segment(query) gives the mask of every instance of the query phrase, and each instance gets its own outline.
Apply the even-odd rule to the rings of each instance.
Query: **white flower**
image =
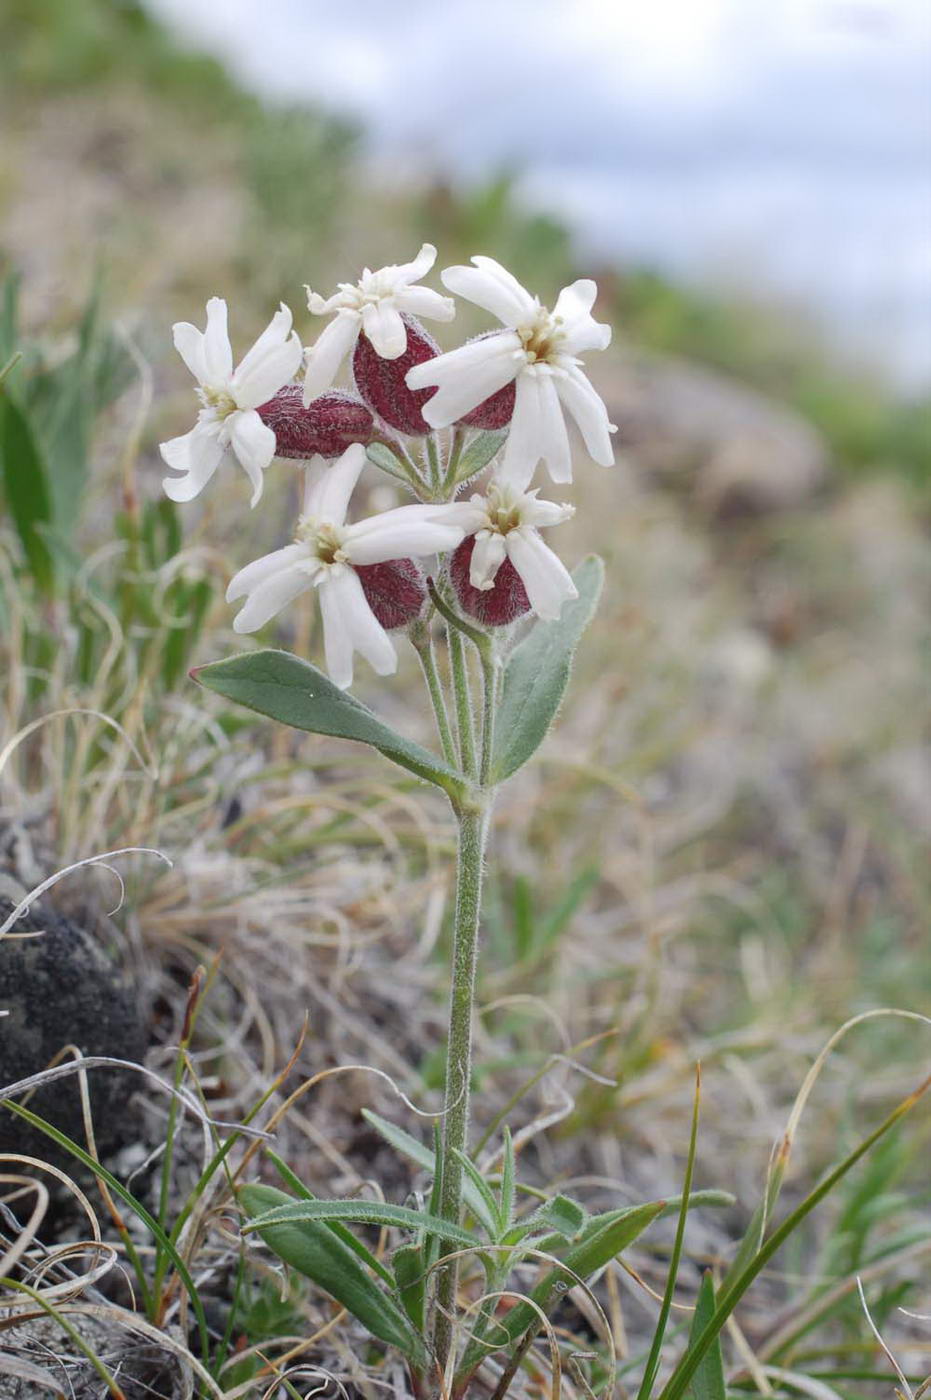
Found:
[[[543,620],[557,620],[565,601],[579,595],[564,565],[542,539],[539,530],[561,523],[574,516],[574,506],[537,500],[537,490],[526,491],[532,469],[525,464],[513,481],[496,476],[484,495],[475,494],[467,501],[454,503],[441,509],[434,518],[460,525],[466,535],[475,537],[470,563],[469,583],[481,592],[492,589],[499,569],[507,557],[524,584],[532,610]]]
[[[451,321],[456,313],[453,299],[425,287],[413,286],[431,269],[436,258],[436,248],[425,243],[413,262],[401,265],[390,265],[374,272],[366,268],[358,284],[341,283],[338,292],[326,300],[307,287],[309,310],[316,315],[335,313],[335,318],[306,353],[307,367],[304,388],[304,406],[332,385],[344,360],[353,351],[360,332],[364,331],[380,358],[395,359],[404,354],[407,346],[407,335],[401,312],[441,321]]]
[[[381,676],[395,672],[398,659],[392,642],[370,608],[355,566],[375,564],[403,557],[417,557],[451,549],[463,539],[463,529],[454,522],[437,522],[438,506],[406,505],[349,525],[344,523],[350,497],[366,462],[365,447],[356,443],[331,466],[317,456],[306,470],[304,500],[294,542],[246,566],[235,575],[226,591],[227,602],[247,598],[233,625],[237,633],[255,632],[305,590],[317,588],[323,622],[326,665],[334,684],[345,689],[353,682],[353,653],[358,650]]]
[[[475,256],[472,267],[454,266],[441,273],[445,287],[495,315],[506,328],[415,366],[407,373],[406,382],[413,391],[435,385],[439,388],[423,407],[423,417],[436,429],[455,422],[512,381],[516,380],[515,406],[502,467],[504,476],[522,471],[526,462],[544,460],[554,482],[571,481],[571,455],[564,415],[566,409],[578,425],[591,458],[604,465],[612,465],[611,426],[605,406],[582,371],[578,355],[586,350],[607,348],[611,338],[611,327],[595,322],[590,313],[598,290],[591,280],[579,280],[562,290],[552,312],[529,294],[505,268],[489,257]]]
[[[251,503],[254,507],[262,493],[263,473],[275,454],[276,436],[255,411],[296,375],[302,356],[300,341],[292,329],[292,314],[284,304],[234,371],[227,327],[227,303],[218,297],[207,301],[207,327],[203,333],[190,323],[176,323],[173,328],[174,344],[199,385],[197,392],[203,405],[194,430],[160,445],[161,456],[170,468],[184,474],[180,477],[166,477],[162,484],[167,495],[176,502],[189,502],[201,492],[231,451],[247,474],[253,488]]]

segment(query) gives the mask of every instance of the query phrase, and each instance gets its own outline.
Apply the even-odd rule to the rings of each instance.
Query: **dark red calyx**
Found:
[[[470,582],[469,573],[475,537],[468,537],[456,547],[450,562],[450,577],[458,602],[464,613],[486,626],[498,627],[507,625],[530,611],[530,603],[523,582],[510,560],[506,558],[499,567],[492,588],[487,590],[476,589]]]
[[[375,564],[354,566],[362,584],[365,596],[378,622],[387,630],[405,627],[419,616],[427,597],[424,574],[416,562],[408,557]]]
[[[485,400],[457,421],[456,426],[463,427],[471,427],[484,430],[500,430],[509,424],[513,415],[515,402],[516,384],[512,381]]]
[[[367,444],[372,440],[374,425],[372,414],[362,401],[354,395],[338,391],[330,391],[319,396],[305,408],[302,402],[302,387],[288,384],[271,399],[257,409],[260,417],[276,434],[276,456],[306,461],[317,454],[329,459],[339,456],[351,445],[358,443]]]
[[[441,348],[416,318],[404,315],[403,319],[407,330],[407,348],[397,359],[381,359],[364,332],[359,335],[353,357],[353,373],[357,391],[375,414],[398,432],[412,436],[424,436],[432,430],[421,413],[423,405],[436,392],[435,385],[422,390],[412,390],[406,385],[405,376],[410,369],[438,355]]]

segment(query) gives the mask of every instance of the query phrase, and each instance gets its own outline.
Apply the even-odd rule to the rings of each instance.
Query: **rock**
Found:
[[[25,939],[5,937],[0,941],[0,1009],[9,1013],[0,1017],[0,1088],[44,1069],[68,1044],[77,1045],[85,1055],[106,1055],[137,1062],[147,1046],[138,997],[94,939],[74,922],[36,904],[16,923],[13,933],[36,931],[37,937]],[[139,1077],[130,1071],[101,1068],[88,1071],[87,1077],[97,1146],[101,1152],[113,1150],[134,1137],[134,1122],[126,1108],[131,1094],[139,1087]],[[26,1105],[77,1141],[86,1146],[78,1078],[72,1074],[36,1091]],[[48,1137],[5,1110],[0,1113],[0,1151],[22,1153],[70,1166],[74,1159],[56,1147]],[[0,895],[0,922],[15,905]]]
[[[752,514],[798,508],[825,483],[829,459],[824,441],[812,425],[785,406],[740,383],[705,367],[679,360],[620,360],[615,356],[591,361],[592,377],[619,428],[616,440],[619,451],[626,449],[650,473],[672,482],[682,482],[704,508],[716,515]]]

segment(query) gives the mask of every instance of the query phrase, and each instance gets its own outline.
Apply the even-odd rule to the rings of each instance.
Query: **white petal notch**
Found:
[[[564,414],[567,410],[581,431],[589,456],[606,467],[615,463],[609,435],[615,431],[604,404],[584,374],[579,357],[585,351],[606,349],[611,339],[611,327],[595,321],[591,313],[598,288],[590,279],[580,279],[562,290],[552,312],[528,292],[505,268],[490,257],[474,256],[471,265],[446,268],[440,276],[447,289],[494,315],[506,328],[412,367],[405,379],[412,391],[436,387],[436,392],[421,409],[424,417],[433,428],[448,427],[507,384],[516,381],[515,408],[500,478],[516,483],[530,466],[531,474],[541,460],[556,483],[571,481],[572,465]]]
[[[403,558],[419,558],[452,549],[463,540],[465,531],[458,521],[443,514],[455,508],[417,505],[399,507],[347,525],[349,501],[367,460],[365,447],[356,443],[330,466],[317,457],[306,468],[304,500],[293,543],[246,566],[232,578],[226,594],[228,603],[246,599],[233,624],[237,633],[255,632],[300,595],[312,588],[317,590],[323,624],[326,665],[333,682],[343,690],[353,684],[353,656],[358,651],[380,676],[396,670],[397,658],[393,642],[369,605],[357,568]]]
[[[189,433],[159,445],[162,458],[175,475],[163,478],[164,493],[177,502],[187,502],[197,497],[223,464],[236,460],[252,486],[251,506],[255,506],[262,494],[263,474],[275,455],[275,436],[255,410],[295,377],[304,354],[298,337],[293,331],[291,311],[283,305],[235,370],[227,326],[228,316],[226,301],[211,297],[206,306],[207,324],[203,333],[190,323],[177,323],[173,329],[174,344],[197,383],[197,393],[202,405],[195,427]]]
[[[306,353],[304,392],[305,406],[333,385],[345,360],[352,354],[360,333],[364,332],[378,355],[384,359],[398,359],[407,349],[407,331],[402,318],[404,314],[445,322],[454,319],[455,305],[452,298],[417,284],[432,268],[437,255],[435,246],[424,243],[415,259],[406,264],[390,265],[374,271],[365,268],[358,283],[340,283],[336,293],[325,299],[307,286],[308,307],[312,314],[336,316]]]

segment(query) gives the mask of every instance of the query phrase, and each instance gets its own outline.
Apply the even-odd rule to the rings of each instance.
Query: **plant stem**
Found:
[[[409,635],[420,661],[434,713],[438,732],[445,760],[450,766],[455,767],[457,761],[455,747],[442,685],[437,667],[432,634],[429,629],[429,625],[423,626],[418,622],[411,627]]]
[[[479,774],[480,783],[484,787],[488,785],[490,779],[494,745],[495,729],[495,717],[497,705],[498,683],[500,668],[499,663],[490,646],[481,653],[483,684],[483,706],[480,767]]]
[[[445,1221],[460,1223],[463,1169],[454,1152],[466,1152],[468,1140],[473,1011],[483,864],[488,810],[487,799],[459,815],[453,966],[446,1070],[441,1187],[439,1213]],[[457,1263],[453,1261],[439,1267],[433,1339],[435,1359],[441,1371],[445,1367],[451,1346],[453,1326],[452,1313],[456,1293]],[[444,1252],[453,1252],[456,1247],[448,1243],[443,1246]]]
[[[477,772],[471,693],[463,639],[457,630],[451,626],[447,629],[450,663],[454,692],[461,767],[467,777],[474,779]]]
[[[446,471],[442,485],[443,492],[448,495],[455,487],[458,467],[466,439],[466,433],[462,428],[456,428],[453,434]]]

